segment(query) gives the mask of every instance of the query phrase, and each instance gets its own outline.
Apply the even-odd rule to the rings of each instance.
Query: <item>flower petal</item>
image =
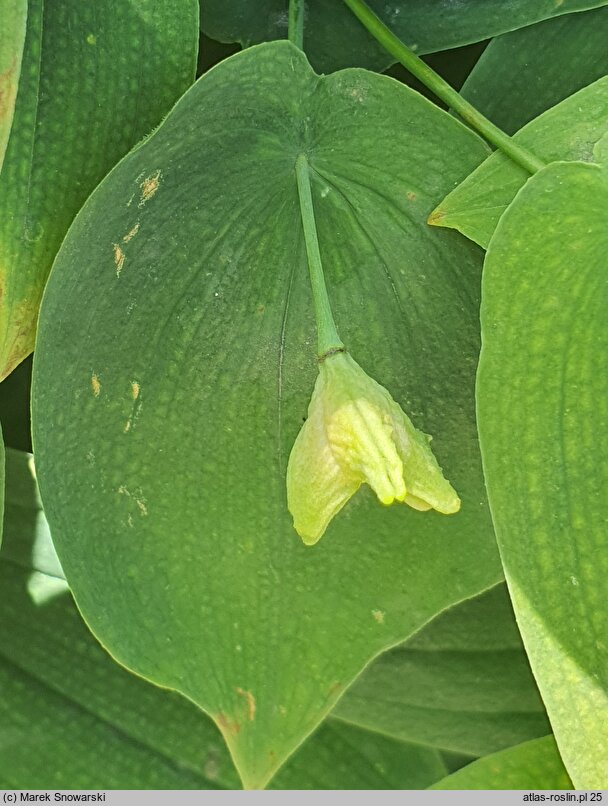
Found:
[[[443,514],[452,514],[459,511],[461,503],[458,496],[448,480],[444,477],[441,469],[430,447],[430,437],[417,430],[405,413],[394,403],[393,414],[394,432],[397,449],[403,462],[403,473],[408,494],[405,499],[405,503],[419,510],[423,509],[421,503],[426,505],[424,509],[432,508]]]
[[[317,394],[322,383],[319,377],[309,409],[309,415],[294,444],[289,459],[287,471],[287,491],[288,507],[294,519],[294,527],[306,545],[313,545],[322,537],[329,523],[358,489],[361,483],[353,474],[345,473],[336,460],[327,438],[322,404]]]

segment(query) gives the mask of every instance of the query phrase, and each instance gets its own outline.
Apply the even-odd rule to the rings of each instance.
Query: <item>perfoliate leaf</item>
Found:
[[[502,577],[485,502],[474,417],[473,386],[477,357],[480,250],[458,235],[426,226],[429,210],[488,153],[478,138],[453,118],[394,80],[357,69],[319,78],[300,51],[285,41],[247,49],[210,70],[182,99],[151,138],[122,161],[88,200],[63,244],[46,291],[35,363],[33,414],[38,477],[54,541],[78,605],[97,637],[124,665],[151,680],[184,693],[212,715],[223,732],[247,787],[263,787],[287,757],[332,708],[339,696],[372,657],[411,634],[440,610],[495,583]],[[287,459],[303,420],[315,378],[314,322],[295,175],[296,158],[304,152],[311,166],[321,255],[341,337],[361,362],[409,413],[416,428],[433,435],[434,453],[462,499],[462,510],[452,517],[381,506],[362,490],[329,525],[326,538],[313,549],[303,546],[292,525],[284,493]]]

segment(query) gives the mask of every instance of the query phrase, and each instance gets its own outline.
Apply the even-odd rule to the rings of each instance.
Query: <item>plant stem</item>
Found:
[[[305,155],[301,154],[297,158],[295,168],[300,205],[313,299],[317,327],[318,343],[318,357],[322,358],[329,352],[344,349],[344,345],[339,336],[336,328],[326,287],[317,234],[310,180],[310,173],[308,161]]]
[[[303,49],[304,21],[305,0],[289,0],[288,33],[288,39],[301,50]]]
[[[345,3],[374,38],[410,72],[437,96],[447,104],[488,141],[497,147],[532,175],[546,165],[526,149],[517,144],[514,140],[490,121],[468,102],[440,76],[398,38],[376,15],[363,0],[344,0]]]

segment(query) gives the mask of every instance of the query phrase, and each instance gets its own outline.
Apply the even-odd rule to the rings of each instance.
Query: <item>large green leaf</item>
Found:
[[[546,736],[516,746],[478,760],[433,785],[430,789],[453,790],[565,790],[573,788],[559,755],[553,736]]]
[[[217,728],[197,707],[174,693],[161,690],[128,673],[111,660],[84,626],[68,593],[38,498],[31,457],[8,450],[7,538],[0,560],[1,605],[0,610],[0,744],[0,779],[13,788],[193,788],[238,787],[238,778]],[[437,752],[399,742],[330,720],[310,739],[275,778],[274,786],[287,789],[424,788],[447,772]]]
[[[361,676],[345,694],[334,713],[345,720],[404,739],[476,756],[485,755],[534,737],[545,735],[550,729],[520,638],[505,587],[501,585],[442,614],[406,643],[380,656]]]
[[[0,171],[1,171],[6,147],[12,123],[19,79],[25,37],[27,13],[27,0],[4,0],[0,13]]]
[[[608,75],[571,96],[526,125],[514,136],[514,140],[547,162],[558,160],[591,161],[595,144],[608,132]],[[496,152],[448,195],[431,215],[429,223],[458,230],[486,249],[501,216],[529,177],[527,172],[502,153]]]
[[[401,39],[420,54],[429,53],[475,42],[555,16],[605,5],[607,0],[536,0],[532,3],[527,0],[458,0],[398,0],[388,3],[384,0],[368,0],[368,4]],[[304,49],[314,68],[321,72],[331,72],[345,67],[360,66],[382,71],[395,61],[367,32],[341,0],[305,0]],[[205,0],[201,4],[201,26],[210,37],[225,42],[240,42],[245,46],[271,40],[287,38],[289,0],[259,0],[255,4],[248,0]]]
[[[489,44],[462,87],[461,94],[492,121],[509,134],[513,134],[531,120],[585,86],[608,74],[608,8],[604,7],[586,12],[557,17],[498,37]]]
[[[193,80],[196,63],[198,8],[196,0],[99,0],[93,3],[76,0],[30,0],[23,63],[13,124],[0,181],[0,319],[0,380],[33,349],[39,301],[53,258],[76,212],[105,173],[137,142],[153,128]]]
[[[222,728],[247,786],[261,786],[323,717],[371,657],[408,636],[441,610],[502,578],[485,503],[473,408],[473,383],[478,350],[479,250],[457,234],[426,227],[426,217],[438,199],[485,156],[486,148],[467,128],[394,80],[356,69],[321,78],[313,74],[302,53],[285,41],[244,50],[211,70],[187,93],[154,135],[119,164],[85,204],[61,249],[45,295],[35,367],[33,402],[35,444],[42,495],[56,545],[79,607],[99,640],[126,666],[163,685],[180,690],[207,710]],[[285,472],[288,455],[306,412],[316,373],[314,325],[294,169],[298,153],[309,155],[322,253],[341,334],[359,362],[387,387],[423,430],[434,435],[435,451],[463,500],[462,512],[453,517],[381,507],[367,489],[356,495],[313,550],[301,545],[286,507]]]
[[[482,318],[483,340],[477,391],[480,434],[488,491],[504,567],[520,629],[564,762],[577,788],[602,789],[608,787],[608,616],[606,601],[608,571],[607,534],[608,441],[606,427],[608,411],[608,332],[605,325],[608,306],[608,170],[584,163],[555,163],[533,176],[501,219],[489,248],[484,271]]]

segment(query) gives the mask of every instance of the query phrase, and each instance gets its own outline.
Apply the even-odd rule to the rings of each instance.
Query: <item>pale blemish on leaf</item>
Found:
[[[372,615],[375,620],[378,624],[384,624],[385,620],[385,612],[375,609],[377,610],[372,610]]]
[[[140,227],[140,223],[138,221],[133,227],[122,239],[123,243],[128,243],[138,233]]]
[[[91,386],[94,396],[97,397],[99,396],[101,389],[101,384],[97,375],[97,374],[93,373],[91,377]]]
[[[247,690],[237,687],[236,691],[238,695],[245,698],[247,705],[247,716],[249,721],[253,721],[255,717],[256,709],[256,701],[254,696],[251,691]]]
[[[146,500],[143,496],[141,488],[134,492],[130,491],[125,485],[121,485],[117,491],[119,495],[123,495],[132,500],[135,504],[141,516],[147,516],[148,512]],[[128,525],[132,525],[131,521]]]
[[[211,748],[206,757],[203,766],[203,771],[206,778],[212,781],[216,780],[219,774],[220,768],[219,764],[220,760],[217,750]]]
[[[152,174],[144,178],[139,184],[141,192],[141,197],[138,206],[142,207],[157,193],[162,175],[160,168]]]
[[[141,387],[138,381],[132,379],[131,384],[131,395],[133,402],[133,407],[130,415],[123,429],[124,433],[128,433],[132,428],[134,426],[141,411],[142,403],[140,399]]]
[[[116,268],[116,276],[119,277],[125,262],[126,257],[124,252],[119,244],[114,243],[113,246],[114,256],[114,260]]]
[[[87,43],[92,46],[96,45],[97,40],[96,36],[92,33],[91,33],[87,35],[86,40]]]
[[[366,94],[361,88],[355,87],[350,90],[350,95],[353,99],[359,103],[363,103],[365,98]]]
[[[224,735],[237,735],[241,729],[241,725],[238,721],[229,719],[224,713],[219,713],[216,720],[219,728]]]

